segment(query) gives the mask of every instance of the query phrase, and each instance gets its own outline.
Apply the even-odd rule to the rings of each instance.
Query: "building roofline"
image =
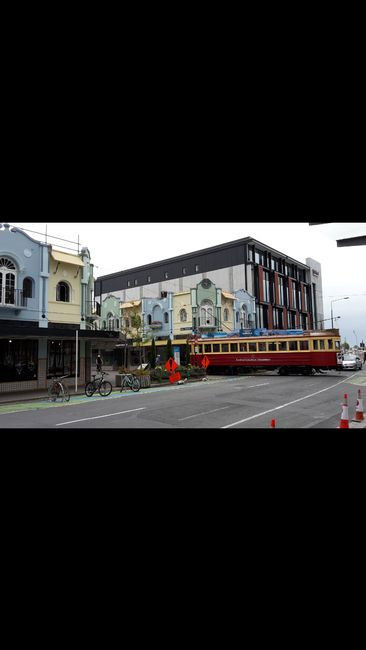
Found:
[[[204,254],[211,253],[242,244],[253,243],[258,245],[271,252],[273,252],[289,261],[305,267],[309,268],[306,264],[288,256],[273,248],[249,236],[244,238],[232,241],[184,254],[143,265],[126,269],[110,274],[98,276],[95,281],[106,280],[120,277],[126,275],[158,267],[164,264],[186,260],[190,258]]]

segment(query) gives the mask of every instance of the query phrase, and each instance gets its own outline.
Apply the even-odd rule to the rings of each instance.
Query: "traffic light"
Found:
[[[363,348],[365,348],[365,344],[362,340],[360,343],[360,347]]]

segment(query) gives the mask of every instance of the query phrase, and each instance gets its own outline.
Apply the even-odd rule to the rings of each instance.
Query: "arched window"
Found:
[[[151,325],[152,319],[152,318],[151,314],[148,314],[148,325]]]
[[[23,298],[32,298],[33,296],[33,281],[30,277],[26,277],[23,281]]]
[[[116,318],[116,329],[119,329],[119,320],[120,319]]]
[[[229,311],[226,307],[224,310],[224,321],[228,321],[229,319]]]
[[[241,311],[241,315],[240,313],[241,319],[241,327],[243,328],[247,328],[248,326],[248,319],[247,308],[245,304],[242,304]]]
[[[15,305],[15,299],[16,281],[17,277],[15,264],[11,260],[7,258],[2,257],[0,260],[0,304],[4,304]]]
[[[164,315],[164,323],[168,323],[169,321],[169,316],[167,312],[165,312]]]
[[[236,323],[239,323],[239,313],[240,312],[236,311]]]
[[[59,301],[66,302],[70,302],[70,289],[69,285],[65,282],[60,282],[57,284],[56,291],[56,300]]]
[[[107,318],[108,324],[108,328],[109,330],[113,330],[114,328],[114,317],[112,313],[108,313]]]
[[[182,309],[181,309],[179,314],[180,318],[180,322],[187,322],[187,312],[184,308]]]
[[[200,314],[201,322],[201,326],[210,325],[214,325],[213,307],[213,303],[208,300],[206,300],[201,303]]]
[[[129,318],[126,317],[125,320],[125,327],[128,328],[129,328],[130,324]]]
[[[105,331],[106,327],[106,322],[107,321],[103,320],[103,328]]]

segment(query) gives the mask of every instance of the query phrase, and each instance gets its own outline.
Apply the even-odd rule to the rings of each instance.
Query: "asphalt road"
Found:
[[[162,429],[263,428],[271,428],[271,420],[275,419],[275,428],[336,428],[339,424],[344,393],[348,393],[349,414],[350,420],[354,417],[357,398],[357,391],[360,387],[366,408],[366,366],[364,370],[355,372],[341,372],[331,371],[325,375],[281,377],[273,373],[236,377],[210,377],[208,381],[148,389],[143,389],[138,393],[114,391],[109,397],[72,396],[69,404],[52,404],[45,400],[20,404],[5,404],[0,406],[0,429],[20,428],[53,428],[57,430],[74,429],[143,428]]]

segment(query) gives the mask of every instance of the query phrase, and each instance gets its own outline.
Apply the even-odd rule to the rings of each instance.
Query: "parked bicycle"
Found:
[[[101,372],[101,376],[97,377],[96,375],[92,375],[93,379],[92,381],[88,383],[85,387],[85,392],[86,396],[91,397],[97,390],[102,397],[107,396],[112,392],[112,384],[108,381],[104,379],[104,375],[109,374],[106,372]]]
[[[137,392],[140,390],[140,383],[139,379],[135,376],[131,374],[127,374],[123,375],[121,379],[121,385],[120,392],[122,392],[124,387],[129,387],[132,391]]]
[[[48,393],[50,401],[56,402],[57,400],[64,401],[68,402],[70,399],[70,395],[67,387],[63,384],[63,380],[70,375],[60,377],[53,377],[51,383],[48,388]]]

